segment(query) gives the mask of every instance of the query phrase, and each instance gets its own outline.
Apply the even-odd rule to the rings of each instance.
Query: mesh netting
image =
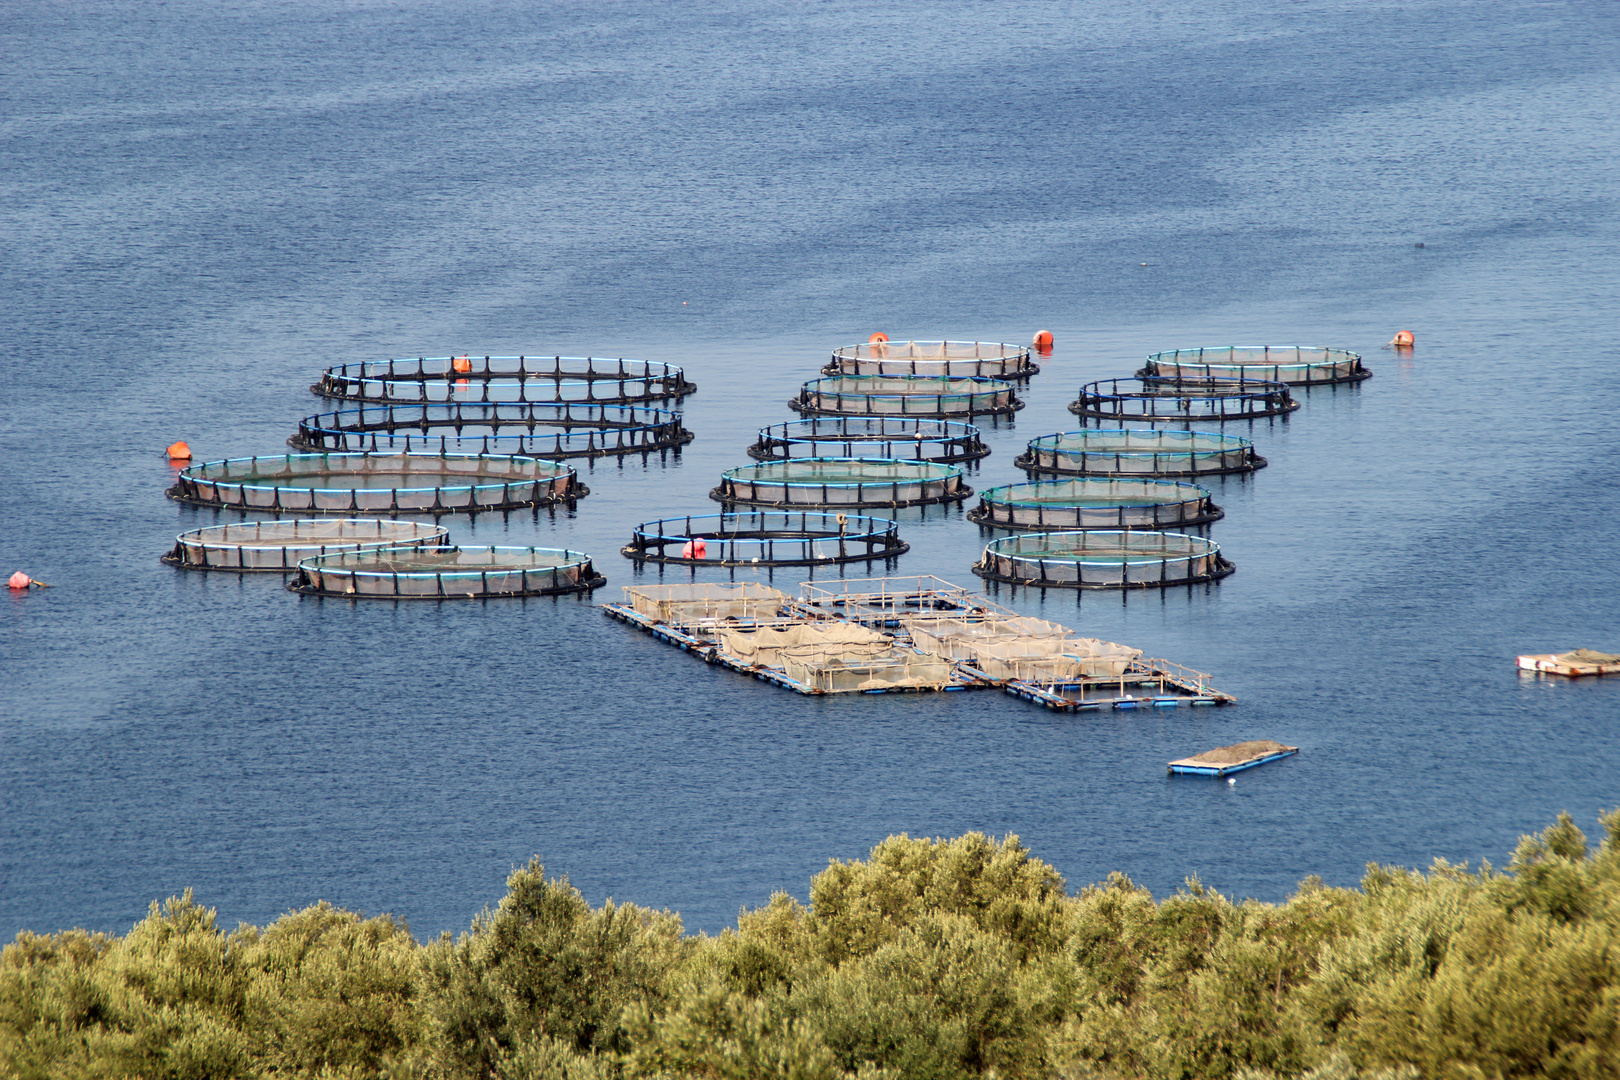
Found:
[[[963,480],[962,467],[930,462],[859,458],[807,458],[762,463],[727,471],[710,497],[721,502],[775,507],[788,506],[839,507],[897,507],[959,501],[972,493]]]
[[[1266,460],[1255,454],[1251,440],[1219,433],[1143,428],[1086,430],[1042,436],[1030,442],[1026,451],[1013,464],[1033,474],[1121,477],[1139,476],[1176,477],[1250,472],[1266,465]]]
[[[439,545],[448,537],[448,530],[440,525],[392,519],[311,519],[235,523],[201,528],[178,535],[174,550],[162,560],[188,569],[285,572],[295,569],[301,560],[333,552],[372,548]]]
[[[977,426],[964,422],[937,420],[913,420],[865,417],[815,418],[789,422],[762,429],[755,444],[748,449],[749,456],[758,460],[780,460],[813,457],[863,457],[955,463],[980,459],[990,454]]]
[[[197,505],[278,512],[287,510],[342,513],[466,513],[534,507],[570,502],[589,493],[568,466],[533,458],[495,455],[314,453],[232,459],[192,465],[180,472],[176,485],[167,492],[172,498]]]
[[[899,539],[895,521],[858,515],[822,513],[757,511],[676,517],[639,524],[622,553],[633,560],[694,565],[819,565],[893,558],[907,551],[909,546]]]
[[[828,653],[852,657],[868,657],[888,652],[892,647],[892,640],[885,635],[860,626],[834,621],[788,623],[781,626],[763,626],[755,628],[721,627],[716,630],[720,648],[747,664],[766,667],[781,667],[784,651],[805,648],[820,648]]]
[[[298,563],[298,572],[287,588],[309,595],[404,599],[461,599],[548,595],[589,591],[605,583],[585,554],[559,549],[493,546],[489,547],[409,547],[337,552],[306,559]]]
[[[1249,420],[1285,414],[1300,407],[1285,384],[1257,379],[1225,380],[1114,379],[1091,382],[1081,388],[1079,398],[1067,406],[1075,415],[1119,422],[1146,421],[1154,423],[1175,422],[1223,422]]]
[[[994,678],[1050,682],[1121,675],[1142,651],[1093,638],[1080,638],[1066,626],[1031,618],[991,614],[976,618],[917,616],[902,620],[917,649],[948,660],[970,664]]]
[[[1096,531],[1024,534],[1000,539],[988,545],[973,571],[980,576],[994,580],[1032,585],[1080,588],[1160,587],[1214,580],[1232,573],[1234,566],[1220,555],[1217,544],[1205,538],[1177,533]]]
[[[1088,479],[1044,481],[995,487],[981,492],[981,503],[966,516],[983,525],[1012,529],[1040,529],[1052,531],[1075,529],[1155,529],[1199,525],[1220,519],[1224,512],[1213,503],[1210,491],[1195,485],[1166,480]]]
[[[964,419],[978,414],[993,415],[1011,414],[1024,406],[1011,383],[990,378],[939,378],[896,376],[853,376],[841,375],[812,380],[802,386],[798,397],[789,403],[790,407],[805,415],[891,416]]]
[[[822,373],[829,375],[857,375],[951,377],[975,376],[1008,379],[1026,379],[1039,372],[1029,348],[1002,343],[949,341],[910,341],[906,342],[870,342],[837,349]]]
[[[627,455],[681,447],[693,437],[682,425],[681,413],[639,406],[512,403],[418,405],[372,405],[316,415],[300,421],[298,433],[287,441],[295,448],[306,450],[513,454],[554,459]]]
[[[467,356],[387,360],[343,365],[328,369],[311,389],[319,397],[383,403],[479,402],[535,402],[638,403],[676,399],[696,390],[679,367],[660,363],[621,359],[549,357],[476,357]]]
[[[1170,350],[1151,354],[1137,376],[1193,380],[1263,379],[1293,385],[1315,385],[1354,382],[1369,378],[1372,373],[1362,365],[1361,356],[1352,352],[1321,347],[1277,346],[1228,346]]]
[[[780,652],[781,664],[789,678],[821,693],[848,693],[911,689],[940,690],[952,683],[953,665],[938,658],[902,649],[866,652],[854,647],[802,646]]]
[[[679,626],[710,625],[722,620],[748,620],[755,621],[775,619],[789,599],[786,594],[767,586],[746,582],[739,584],[678,584],[623,587],[624,598],[633,611],[647,619]]]

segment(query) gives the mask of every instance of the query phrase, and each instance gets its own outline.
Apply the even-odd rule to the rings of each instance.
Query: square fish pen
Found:
[[[722,475],[721,484],[710,492],[710,498],[723,503],[778,508],[799,507],[842,508],[918,506],[960,501],[972,494],[960,466],[921,461],[856,458],[810,458],[768,462],[731,469]]]
[[[1077,430],[1032,439],[1025,453],[1013,461],[1016,466],[1034,475],[1116,477],[1185,477],[1247,473],[1266,466],[1266,460],[1255,453],[1252,441],[1223,433],[1146,428],[1124,429]]]
[[[441,525],[386,518],[364,519],[308,519],[244,522],[205,527],[180,534],[172,551],[161,561],[187,569],[251,572],[291,572],[302,560],[334,552],[399,547],[442,546],[450,531]]]
[[[317,396],[342,400],[383,403],[478,402],[534,402],[639,403],[679,399],[697,389],[677,366],[647,361],[585,357],[462,357],[406,358],[341,365],[327,369],[311,390]]]
[[[749,457],[765,461],[822,457],[845,458],[874,458],[959,463],[982,459],[990,453],[977,426],[965,422],[923,419],[913,420],[878,417],[823,417],[784,423],[761,429],[757,441],[748,450]]]
[[[998,487],[982,491],[980,505],[967,514],[968,519],[989,528],[1053,531],[1100,529],[1175,529],[1203,525],[1220,519],[1225,512],[1213,502],[1210,490],[1194,485],[1170,480],[1084,479],[1042,481]]]
[[[798,397],[788,403],[790,407],[804,415],[888,416],[967,420],[976,415],[1009,415],[1024,407],[1011,382],[986,378],[938,378],[902,376],[849,376],[841,375],[812,380],[803,384]]]
[[[1277,346],[1227,346],[1189,348],[1157,352],[1148,356],[1144,367],[1138,371],[1138,377],[1204,381],[1211,380],[1263,379],[1298,386],[1324,385],[1357,382],[1371,377],[1372,372],[1363,366],[1360,354],[1325,347]]]
[[[562,464],[532,458],[501,455],[312,453],[231,459],[185,467],[167,494],[175,500],[201,506],[278,513],[290,510],[323,513],[441,514],[520,509],[570,503],[589,493],[572,469]]]
[[[704,583],[630,586],[623,589],[627,606],[636,614],[649,621],[683,627],[711,626],[722,621],[770,622],[782,618],[782,610],[790,599],[787,594],[757,583],[746,582],[738,584],[710,584]]]
[[[338,552],[303,560],[288,588],[303,595],[387,599],[468,599],[536,596],[586,592],[605,584],[605,578],[595,571],[587,554],[559,549],[490,546],[480,547],[393,548]]]
[[[818,617],[840,617],[868,627],[903,627],[905,618],[925,613],[950,613],[952,617],[979,616],[989,613],[1011,616],[1015,614],[990,601],[977,591],[958,586],[932,575],[903,575],[887,577],[801,583],[796,610]]]
[[[1033,361],[1030,348],[1004,343],[949,341],[915,341],[899,342],[875,341],[834,349],[831,360],[822,370],[825,375],[856,375],[945,377],[987,377],[1008,380],[1025,380],[1041,370]]]
[[[678,412],[639,406],[513,403],[456,403],[421,405],[369,405],[306,417],[288,443],[295,449],[349,452],[454,453],[515,455],[556,459],[642,454],[679,448],[692,439]]]
[[[1221,556],[1219,546],[1205,538],[1177,533],[1097,531],[1089,532],[1028,533],[998,539],[986,547],[980,561],[971,568],[976,575],[994,581],[1032,586],[1090,589],[1159,588],[1218,580],[1232,573],[1236,567]]]
[[[1224,423],[1285,415],[1300,407],[1285,384],[1257,379],[1225,380],[1175,380],[1154,378],[1099,380],[1082,386],[1079,397],[1068,405],[1069,411],[1079,416],[1120,423],[1143,421],[1150,423]]]

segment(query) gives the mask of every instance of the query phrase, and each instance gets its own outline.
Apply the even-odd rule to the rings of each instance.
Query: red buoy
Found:
[[[1415,337],[1412,331],[1404,330],[1397,333],[1392,340],[1390,344],[1399,348],[1411,348],[1415,343]]]
[[[472,369],[472,364],[468,354],[452,358],[452,368],[455,373],[469,373]]]
[[[10,589],[16,591],[27,590],[32,583],[31,579],[22,571],[17,571],[11,575],[7,582]]]
[[[868,339],[869,343],[887,343],[890,339],[884,332],[875,332]]]
[[[687,559],[706,559],[706,543],[702,538],[686,541],[681,550],[681,557]]]
[[[189,460],[193,457],[192,452],[187,443],[183,441],[178,441],[166,447],[167,456],[172,460]]]
[[[1033,341],[1034,346],[1039,349],[1045,350],[1051,348],[1054,342],[1054,338],[1051,332],[1046,330],[1041,330],[1035,334]]]

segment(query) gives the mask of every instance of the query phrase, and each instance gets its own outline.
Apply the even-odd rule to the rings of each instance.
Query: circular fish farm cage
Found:
[[[1231,574],[1236,567],[1220,555],[1218,545],[1205,538],[1177,533],[1118,531],[1025,533],[1000,539],[989,544],[972,572],[988,580],[1039,587],[1095,589],[1158,588],[1213,581]]]
[[[231,459],[198,464],[183,469],[168,494],[176,500],[200,506],[248,511],[338,513],[469,513],[569,504],[589,493],[573,469],[559,463],[527,457],[500,455],[313,453]]]
[[[1025,380],[1041,370],[1033,361],[1031,348],[1003,343],[949,341],[918,341],[898,342],[876,341],[836,349],[823,371],[824,375],[960,377],[988,377],[1007,380]]]
[[[1034,475],[1114,477],[1184,477],[1245,473],[1264,467],[1267,461],[1255,453],[1251,440],[1221,433],[1140,428],[1084,430],[1047,435],[1030,441],[1026,452],[1013,461],[1016,466]]]
[[[634,404],[678,399],[696,390],[679,367],[662,363],[622,359],[556,357],[478,357],[464,356],[386,360],[342,365],[327,369],[311,391],[320,397],[385,404],[418,404],[442,402],[501,402]]]
[[[815,512],[746,511],[668,518],[636,525],[631,542],[621,550],[626,557],[638,561],[688,565],[811,566],[894,558],[910,549],[899,537],[896,521],[859,515]]]
[[[776,508],[793,507],[824,507],[835,508],[916,506],[961,501],[973,493],[964,482],[962,467],[931,462],[870,458],[807,458],[763,463],[729,470],[723,474],[720,486],[711,491],[710,497],[718,502]]]
[[[196,529],[178,535],[174,549],[161,561],[185,569],[245,572],[290,572],[303,560],[332,552],[444,544],[449,530],[436,524],[390,519],[331,519],[327,518],[232,523]]]
[[[804,415],[915,417],[964,420],[976,415],[1009,415],[1024,407],[1010,382],[987,378],[936,378],[917,376],[858,376],[838,375],[807,381],[789,406]]]
[[[1144,421],[1151,423],[1225,422],[1251,420],[1288,414],[1301,404],[1292,397],[1286,385],[1266,380],[1210,380],[1118,379],[1090,382],[1081,388],[1079,397],[1067,407],[1078,416],[1121,422]]]
[[[305,418],[288,442],[294,449],[351,452],[417,452],[521,455],[554,459],[627,455],[677,449],[694,438],[682,425],[680,413],[645,406],[513,403],[492,402],[421,405],[365,405]]]
[[[1089,478],[1042,481],[996,487],[981,492],[979,505],[967,514],[968,519],[989,527],[1017,530],[1063,531],[1072,530],[1171,530],[1210,523],[1225,516],[1206,488],[1176,481]]]
[[[551,595],[587,592],[607,582],[594,568],[588,555],[568,550],[531,547],[438,547],[400,547],[335,553],[302,560],[288,588],[303,595],[399,599],[469,599]]]
[[[1360,354],[1322,347],[1281,346],[1226,347],[1177,349],[1151,354],[1137,376],[1143,378],[1166,378],[1180,380],[1247,380],[1262,379],[1294,386],[1307,386],[1357,382],[1371,377],[1372,372],[1363,366]]]
[[[953,463],[982,459],[990,453],[977,426],[957,421],[848,417],[797,420],[761,429],[756,443],[748,449],[749,456],[758,460],[781,460],[811,457],[873,457]]]

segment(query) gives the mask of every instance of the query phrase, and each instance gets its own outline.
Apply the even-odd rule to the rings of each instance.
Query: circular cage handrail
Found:
[[[1153,428],[1115,429],[1101,428],[1057,433],[1030,440],[1025,453],[1016,458],[1013,464],[1033,475],[1103,477],[1182,477],[1247,473],[1266,466],[1267,460],[1255,453],[1252,441],[1225,433]]]
[[[589,493],[572,468],[550,460],[508,455],[436,454],[315,453],[237,458],[201,463],[184,468],[167,494],[178,501],[208,507],[280,513],[291,510],[319,513],[424,513],[433,515],[533,508],[574,502]],[[444,483],[336,484],[319,481],[346,478],[411,480],[415,477],[443,479]]]
[[[679,448],[692,440],[678,412],[639,406],[507,402],[416,405],[365,405],[304,418],[288,445],[301,450],[432,452],[511,454],[556,459],[625,455]],[[466,429],[488,429],[487,434],[468,433]],[[562,429],[549,433],[536,433],[543,428]],[[522,428],[522,435],[501,429]]]
[[[1082,385],[1079,398],[1069,404],[1069,411],[1079,416],[1118,421],[1144,420],[1150,423],[1232,422],[1284,415],[1300,407],[1285,384],[1266,380],[1177,380],[1152,378],[1099,380]]]
[[[841,513],[774,511],[744,511],[666,518],[637,525],[622,554],[635,561],[691,565],[810,566],[894,558],[910,549],[899,537],[895,520]]]
[[[678,366],[646,361],[584,357],[473,357],[463,356],[374,361],[330,367],[310,389],[317,396],[342,400],[405,404],[453,401],[477,402],[590,403],[615,404],[666,401],[683,397],[697,390]]]
[[[824,375],[904,375],[938,377],[982,376],[1010,380],[1026,380],[1039,372],[1030,348],[1004,343],[953,341],[913,341],[903,342],[868,342],[834,349],[830,362],[822,369]]]
[[[499,546],[473,547],[444,545],[436,547],[401,547],[339,552],[301,560],[287,589],[305,595],[392,599],[465,599],[552,595],[588,592],[606,583],[605,577],[597,573],[588,554],[562,549]]]
[[[836,375],[807,381],[789,407],[805,416],[886,416],[947,419],[987,415],[1009,415],[1025,407],[1012,382],[980,377],[940,378],[916,376],[870,376]]]
[[[1219,580],[1233,573],[1236,566],[1222,556],[1218,545],[1207,538],[1178,533],[1127,531],[1066,531],[1017,534],[990,542],[972,569],[975,574],[988,580],[1028,586],[1086,589],[1160,588]]]
[[[939,420],[910,420],[882,417],[820,417],[777,424],[760,430],[757,441],[747,450],[751,458],[764,461],[811,457],[873,457],[953,463],[979,460],[990,454],[978,426],[964,422]]]
[[[1224,516],[1224,510],[1213,502],[1212,492],[1197,485],[1166,480],[1090,479],[1050,480],[1000,486],[982,491],[979,505],[965,516],[983,526],[1013,530],[1055,531],[1164,530],[1211,524]]]
[[[300,559],[340,551],[444,544],[450,531],[443,526],[407,520],[323,518],[228,523],[191,530],[177,535],[175,547],[161,561],[184,569],[287,573],[295,569]]]
[[[718,502],[780,509],[792,506],[837,508],[917,506],[961,501],[973,493],[963,480],[964,470],[959,466],[912,460],[873,458],[797,458],[734,468],[723,473],[720,485],[709,493]]]
[[[1309,386],[1357,382],[1371,377],[1372,372],[1363,365],[1361,355],[1354,352],[1324,347],[1287,346],[1225,346],[1187,348],[1156,352],[1148,356],[1144,367],[1137,372],[1138,378],[1167,378],[1181,380],[1251,379],[1259,378],[1295,386]]]

